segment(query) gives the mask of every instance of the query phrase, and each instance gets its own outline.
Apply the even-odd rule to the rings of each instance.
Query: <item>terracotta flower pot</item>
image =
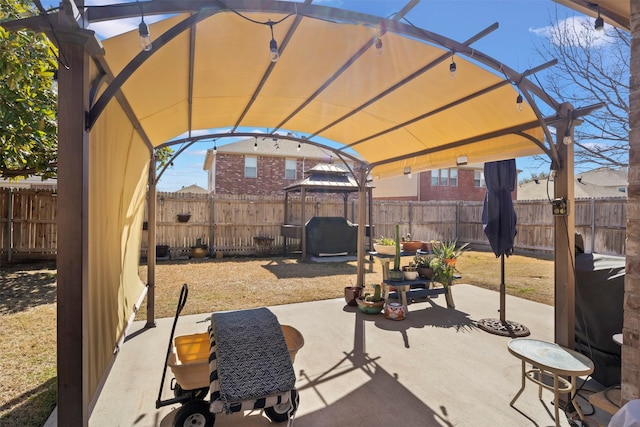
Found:
[[[357,286],[349,286],[344,288],[345,299],[346,303],[350,306],[357,306],[357,304],[356,300],[360,297],[362,292],[362,288]]]
[[[422,242],[421,249],[423,251],[430,253],[432,252],[432,243],[430,242]]]
[[[434,270],[428,267],[417,267],[417,271],[420,277],[431,279],[433,276]]]
[[[410,253],[414,253],[419,249],[422,247],[423,242],[421,241],[404,241],[402,244],[402,250],[405,252]]]

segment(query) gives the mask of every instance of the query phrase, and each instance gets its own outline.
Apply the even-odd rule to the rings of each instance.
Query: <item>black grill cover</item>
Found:
[[[575,322],[576,350],[588,356],[593,360],[595,367],[593,378],[605,386],[620,384],[621,356],[621,347],[612,341],[613,334],[622,333],[623,321],[623,310],[625,263],[625,257],[583,253],[578,253],[576,257],[576,317]]]
[[[357,231],[358,227],[345,219],[341,217],[313,217],[306,223],[306,249],[307,253],[315,255],[326,254],[332,254],[353,253],[357,252]]]

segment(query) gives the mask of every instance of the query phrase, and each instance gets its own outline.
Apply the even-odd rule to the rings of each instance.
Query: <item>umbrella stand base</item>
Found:
[[[530,332],[527,327],[519,323],[507,320],[503,322],[499,319],[482,319],[477,322],[477,326],[484,331],[501,336],[508,336],[513,338],[529,336]]]

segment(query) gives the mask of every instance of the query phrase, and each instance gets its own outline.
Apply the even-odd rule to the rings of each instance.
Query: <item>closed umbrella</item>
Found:
[[[505,296],[506,292],[505,285],[505,256],[512,255],[516,233],[516,215],[510,193],[515,189],[517,175],[515,159],[484,163],[484,175],[487,191],[484,201],[482,215],[483,229],[496,256],[501,258],[500,309],[500,319],[482,319],[478,325],[489,332],[504,335],[525,336],[530,334],[527,328],[517,323],[506,320]]]

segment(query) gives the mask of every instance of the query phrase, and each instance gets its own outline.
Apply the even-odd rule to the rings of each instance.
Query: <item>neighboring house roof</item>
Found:
[[[195,184],[185,187],[183,187],[179,190],[176,191],[176,193],[208,193],[208,190],[205,189]]]
[[[528,182],[518,185],[517,194],[517,200],[544,200],[553,199],[554,195],[554,181],[552,180],[547,183],[547,179],[542,179],[537,182],[533,181]],[[585,198],[597,198],[626,197],[625,193],[621,193],[615,189],[592,184],[583,181],[581,182],[576,178],[574,181],[574,196],[576,199]]]
[[[628,176],[626,168],[615,169],[609,168],[598,168],[584,173],[576,174],[576,177],[584,183],[589,183],[604,187],[612,187],[614,188],[627,187],[628,183]]]

